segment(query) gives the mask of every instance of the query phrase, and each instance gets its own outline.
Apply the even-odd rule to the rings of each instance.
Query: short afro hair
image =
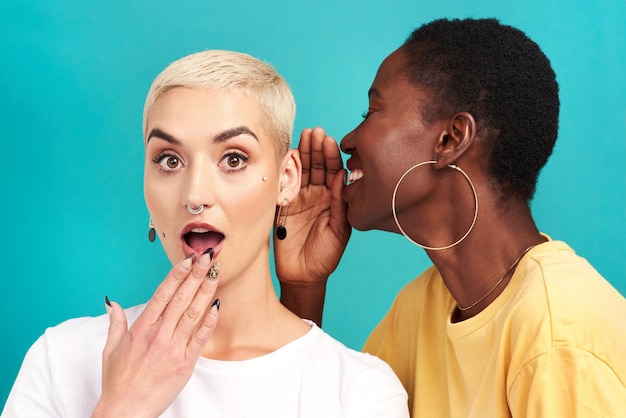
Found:
[[[559,98],[556,77],[548,59],[538,46],[520,30],[502,24],[495,19],[440,19],[417,28],[401,47],[407,56],[406,71],[410,81],[430,90],[431,98],[422,116],[426,125],[441,117],[448,117],[460,111],[472,113],[483,136],[482,150],[486,158],[487,168],[504,199],[517,197],[529,202],[534,194],[539,173],[551,154],[558,134]]]

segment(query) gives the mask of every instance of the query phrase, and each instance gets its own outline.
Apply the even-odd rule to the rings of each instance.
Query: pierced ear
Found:
[[[276,205],[280,206],[285,199],[292,201],[295,199],[300,191],[301,183],[302,166],[299,154],[296,149],[289,149],[283,160],[281,166],[281,170],[279,174],[279,192]]]
[[[446,166],[455,162],[471,147],[475,140],[476,134],[476,122],[472,115],[468,112],[459,112],[449,120],[446,131],[442,133],[435,150],[435,157],[437,162],[436,166],[439,168]]]

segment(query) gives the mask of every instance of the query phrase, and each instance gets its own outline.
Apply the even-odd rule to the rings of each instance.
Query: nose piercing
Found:
[[[196,209],[192,208],[190,205],[186,205],[187,209],[191,214],[196,215],[200,214],[203,210],[204,209],[204,205],[202,204]]]

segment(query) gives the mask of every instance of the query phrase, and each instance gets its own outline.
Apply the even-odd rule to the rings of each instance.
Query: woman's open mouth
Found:
[[[185,255],[189,255],[192,251],[198,254],[202,254],[209,248],[217,249],[225,238],[225,235],[212,229],[208,226],[204,225],[202,226],[188,226],[182,236]]]
[[[352,197],[354,193],[354,186],[352,186],[364,177],[363,170],[355,168],[348,172],[347,180],[345,185],[342,191],[342,198],[345,202],[349,204]]]
[[[355,169],[350,171],[348,175],[347,182],[348,185],[353,183],[358,180],[360,180],[363,176],[363,170],[359,169]]]

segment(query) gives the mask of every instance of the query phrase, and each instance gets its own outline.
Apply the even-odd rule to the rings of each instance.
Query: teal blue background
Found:
[[[567,242],[594,265],[621,293],[626,295],[626,3],[622,0],[586,1],[393,1],[198,1],[179,0],[103,1],[65,0],[54,1],[2,0],[0,4],[0,125],[3,177],[1,184],[2,296],[0,300],[0,406],[4,402],[25,352],[44,329],[70,317],[102,314],[105,293],[126,307],[145,301],[170,268],[161,247],[146,240],[148,217],[142,197],[142,105],[151,80],[172,60],[201,49],[235,49],[271,62],[290,83],[298,105],[295,137],[303,127],[323,125],[337,140],[354,127],[367,107],[367,90],[382,59],[400,44],[414,27],[438,17],[496,17],[527,32],[550,57],[560,82],[562,106],[560,133],[555,152],[541,176],[532,209],[541,230]],[[388,308],[398,290],[429,264],[422,250],[412,246],[399,235],[369,232],[355,233],[342,262],[329,284],[324,325],[328,332],[357,350]]]

